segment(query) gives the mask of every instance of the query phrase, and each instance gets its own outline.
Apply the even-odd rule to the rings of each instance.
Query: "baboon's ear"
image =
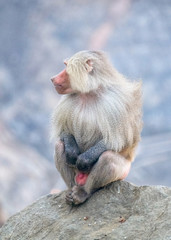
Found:
[[[86,69],[88,73],[92,71],[93,69],[93,61],[90,59],[89,58],[86,62]]]
[[[67,65],[69,58],[68,58],[64,60],[64,63],[67,67]]]

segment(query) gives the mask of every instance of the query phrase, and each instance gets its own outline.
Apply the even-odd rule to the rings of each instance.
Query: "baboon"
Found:
[[[68,187],[68,192],[66,196],[67,203],[76,205],[82,203],[94,193],[98,189],[114,181],[124,179],[128,174],[133,160],[135,156],[135,149],[140,139],[140,135],[142,127],[141,95],[141,82],[131,82],[122,75],[112,66],[104,52],[100,51],[81,51],[64,61],[66,68],[60,73],[51,79],[58,93],[63,95],[54,111],[52,118],[52,135],[56,138],[55,155],[54,155],[56,166]]]

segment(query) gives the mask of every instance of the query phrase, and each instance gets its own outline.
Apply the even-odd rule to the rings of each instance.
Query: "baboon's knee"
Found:
[[[56,140],[55,147],[55,154],[60,155],[58,154],[63,154],[64,152],[64,145],[63,141],[59,140],[57,142]]]
[[[65,159],[64,152],[64,145],[63,141],[60,140],[56,142],[55,145],[55,149],[54,156],[55,164],[58,170],[59,170],[59,168],[62,162],[64,165],[64,157]]]
[[[107,151],[106,151],[103,153],[101,155],[98,161],[99,162],[102,164],[106,165],[111,162],[112,162],[115,157],[116,157],[114,152],[109,150]]]

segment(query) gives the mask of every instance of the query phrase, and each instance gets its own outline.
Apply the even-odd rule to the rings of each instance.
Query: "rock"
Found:
[[[70,206],[65,203],[65,192],[58,194],[48,195],[40,199],[20,212],[10,218],[2,227],[0,231],[0,239],[3,240],[34,240],[44,239],[48,240],[59,239],[79,239],[112,239],[121,240],[125,239],[130,240],[167,240],[171,239],[171,189],[161,186],[145,186],[137,187],[125,181],[118,181],[96,192],[88,201],[81,205],[76,207]]]

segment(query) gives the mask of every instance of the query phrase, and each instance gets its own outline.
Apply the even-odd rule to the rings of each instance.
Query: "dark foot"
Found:
[[[86,198],[87,200],[90,196],[90,194],[86,193],[84,189],[82,187],[78,186],[75,185],[72,189],[72,191],[67,193],[66,198],[66,202],[71,205],[71,204],[76,205],[78,205],[86,201]]]
[[[65,199],[67,203],[67,204],[72,205],[73,204],[72,193],[71,191],[68,191],[66,195]]]

